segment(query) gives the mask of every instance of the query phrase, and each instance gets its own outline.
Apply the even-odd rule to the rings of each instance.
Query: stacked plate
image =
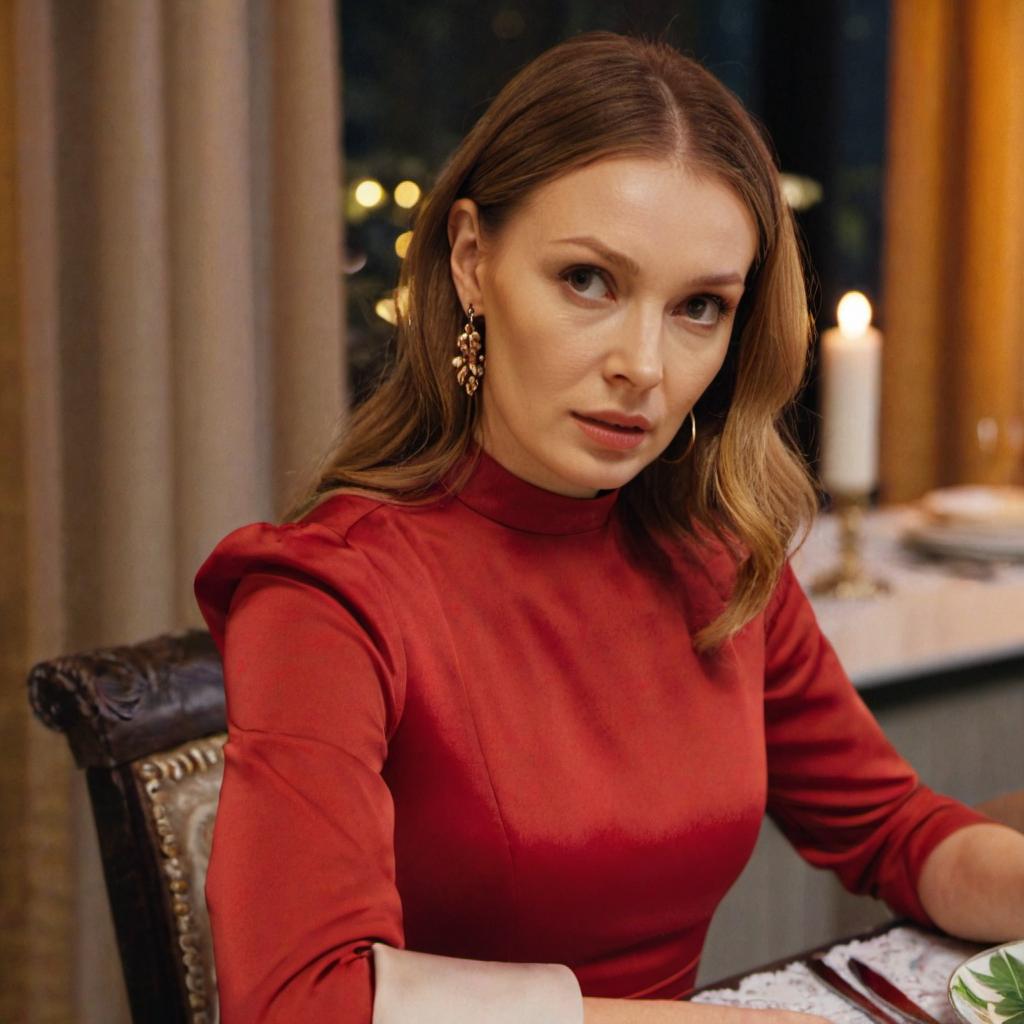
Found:
[[[993,560],[1011,560],[1024,559],[1024,486],[984,486],[966,485],[935,490],[925,495],[918,503],[919,518],[909,528],[903,539],[913,546],[931,553],[954,557]]]

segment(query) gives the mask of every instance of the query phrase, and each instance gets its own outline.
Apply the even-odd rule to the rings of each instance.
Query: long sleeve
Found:
[[[814,866],[832,868],[849,890],[882,898],[895,910],[931,925],[917,894],[917,880],[928,854],[944,838],[965,825],[989,820],[954,800],[938,795],[922,784],[910,766],[896,752],[850,682],[830,643],[821,632],[810,603],[788,563],[765,615],[766,639],[765,721],[768,763],[768,811],[802,856]]]
[[[196,576],[197,600],[223,656],[229,737],[206,888],[214,944],[222,1021],[228,1024],[306,1020],[350,1024],[416,1024],[436,1019],[576,1022],[583,1010],[573,973],[557,965],[489,964],[406,952],[393,846],[395,806],[382,774],[390,739],[401,720],[406,686],[405,652],[385,587],[367,556],[324,525],[312,523],[277,527],[261,524],[241,528],[221,542]],[[520,1006],[534,1011],[506,1017],[517,988]],[[462,1011],[434,1017],[438,1005]]]

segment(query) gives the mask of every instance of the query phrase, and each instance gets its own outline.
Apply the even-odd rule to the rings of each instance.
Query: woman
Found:
[[[766,807],[807,860],[834,868],[849,888],[882,896],[900,911],[960,934],[994,940],[1024,933],[1024,899],[991,896],[1024,890],[1024,838],[921,786],[855,696],[785,558],[793,537],[815,512],[814,488],[779,424],[804,372],[810,326],[793,227],[767,147],[736,100],[709,74],[668,47],[601,33],[576,38],[542,55],[508,84],[451,159],[421,211],[404,269],[396,365],[354,418],[291,523],[247,526],[222,541],[197,576],[198,601],[224,655],[230,737],[207,887],[224,1021],[467,1022],[768,1021],[794,1015],[687,1004],[710,915],[749,857]]]

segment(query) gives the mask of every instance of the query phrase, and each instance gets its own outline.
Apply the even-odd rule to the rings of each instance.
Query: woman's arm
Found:
[[[833,869],[848,890],[883,898],[897,914],[932,924],[928,909],[922,903],[918,885],[924,863],[941,842],[964,828],[991,823],[991,818],[930,790],[894,748],[852,684],[816,619],[814,609],[788,563],[765,616],[765,721],[769,773],[768,810],[801,855],[814,866]]]
[[[931,851],[922,868],[918,883],[918,896],[925,909],[937,925],[952,935],[984,942],[1002,942],[1024,936],[1024,835],[999,824],[975,824],[963,828],[946,837]],[[822,1018],[794,1012],[750,1009],[672,1001],[638,1001],[584,997],[584,1024],[822,1024]]]
[[[976,824],[961,829],[948,836],[933,849],[924,863],[918,882],[918,895],[925,909],[937,925],[952,935],[984,942],[1003,942],[1024,936],[1024,835],[999,824]]]
[[[491,963],[406,950],[394,852],[394,801],[382,774],[390,736],[401,717],[405,690],[404,644],[383,585],[367,556],[324,525],[306,523],[279,527],[259,523],[237,530],[219,544],[196,577],[197,599],[223,656],[229,738],[205,889],[215,952],[221,1020],[246,1024],[330,1020],[335,1024],[406,1023],[417,1020],[578,1022],[583,1018],[579,984],[568,967],[555,964]]]
[[[928,914],[939,927],[955,936],[985,942],[1002,942],[1024,936],[1024,834],[998,824],[975,824],[963,828],[946,837],[929,854],[918,881],[918,896]],[[671,1001],[635,1001],[584,997],[584,1024],[821,1024],[822,1018],[786,1011],[759,1010]]]
[[[802,1013],[780,1010],[748,1009],[729,1006],[692,1003],[683,1001],[610,999],[583,997],[584,1024],[829,1024],[824,1018]]]

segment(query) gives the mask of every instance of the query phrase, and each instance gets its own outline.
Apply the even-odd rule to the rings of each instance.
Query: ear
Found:
[[[469,198],[461,198],[454,202],[449,212],[447,230],[451,250],[450,263],[453,282],[464,310],[472,303],[476,313],[484,316],[481,266],[483,253],[481,224],[476,203]]]

